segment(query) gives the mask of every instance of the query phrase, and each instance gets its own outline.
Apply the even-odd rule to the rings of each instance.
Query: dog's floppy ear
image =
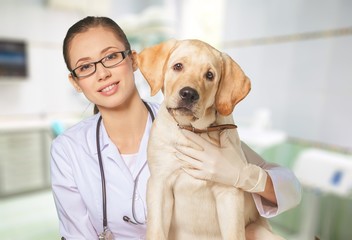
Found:
[[[223,62],[222,67],[222,73],[220,81],[218,90],[216,96],[216,108],[221,115],[227,115],[231,114],[236,104],[241,101],[245,97],[246,97],[249,92],[251,88],[251,84],[249,79],[244,73],[240,67],[231,57],[224,53],[221,53]]]
[[[145,78],[151,88],[151,95],[153,96],[163,87],[164,75],[164,71],[165,71],[164,67],[166,63],[173,48],[178,41],[174,39],[171,39],[162,43],[146,48],[139,53],[137,59],[139,68],[142,74]]]

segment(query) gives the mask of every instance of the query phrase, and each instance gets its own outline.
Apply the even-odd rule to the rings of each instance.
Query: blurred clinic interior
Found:
[[[87,15],[105,15],[115,20],[126,32],[133,48],[139,51],[143,48],[170,38],[198,38],[229,54],[242,68],[252,81],[252,91],[234,110],[234,116],[241,139],[251,146],[269,162],[275,162],[293,169],[303,186],[303,198],[299,206],[270,220],[275,230],[290,240],[307,240],[317,236],[325,240],[352,240],[352,230],[350,220],[352,213],[352,126],[352,1],[342,0],[119,0],[0,0],[0,214],[0,235],[2,240],[42,240],[59,239],[57,216],[50,189],[49,163],[49,152],[51,140],[69,126],[92,114],[92,107],[82,95],[76,93],[68,81],[68,73],[62,57],[62,42],[67,30],[73,23]],[[150,98],[149,87],[137,71],[136,83],[143,98],[162,102],[162,93]]]

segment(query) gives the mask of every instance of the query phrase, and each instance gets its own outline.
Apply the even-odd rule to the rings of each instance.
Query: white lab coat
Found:
[[[53,141],[51,149],[51,174],[53,194],[60,222],[60,234],[68,240],[89,240],[98,239],[98,235],[103,231],[103,212],[101,178],[97,154],[96,141],[96,126],[100,113],[80,122],[60,135]],[[100,135],[100,149],[103,161],[106,182],[107,210],[108,225],[116,239],[144,239],[146,229],[146,225],[133,225],[122,220],[123,216],[129,216],[133,221],[132,212],[132,199],[134,184],[134,179],[116,147],[109,139],[102,120]],[[279,167],[266,163],[244,144],[243,148],[248,161],[259,165],[266,169],[272,178],[277,195],[278,207],[268,205],[257,195],[253,195],[257,208],[262,216],[271,217],[296,205],[300,200],[300,185],[291,171],[285,168]],[[144,167],[139,178],[135,200],[135,210],[138,221],[146,221],[146,190],[147,180],[150,175],[148,167]],[[146,153],[147,143],[152,122],[149,116],[138,154],[137,169],[141,169],[147,158]],[[155,115],[160,105],[153,103],[149,103]]]

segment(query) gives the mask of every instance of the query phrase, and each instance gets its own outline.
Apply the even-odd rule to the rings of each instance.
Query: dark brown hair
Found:
[[[69,28],[63,42],[63,54],[66,65],[69,71],[72,71],[71,67],[69,63],[69,56],[68,51],[69,53],[70,44],[72,40],[77,34],[85,32],[92,28],[101,26],[102,27],[110,29],[123,44],[125,46],[126,50],[131,48],[128,40],[124,32],[118,24],[111,19],[107,17],[97,17],[89,16],[80,20],[73,25]]]
[[[130,44],[124,32],[121,28],[116,22],[111,19],[107,17],[97,17],[89,16],[80,20],[70,27],[67,32],[63,42],[63,52],[64,60],[69,71],[73,71],[69,63],[69,52],[70,44],[72,40],[77,34],[82,33],[87,31],[91,28],[98,27],[100,26],[111,30],[116,36],[123,44],[126,50],[131,49]],[[96,105],[94,105],[94,114],[98,113],[99,111]]]

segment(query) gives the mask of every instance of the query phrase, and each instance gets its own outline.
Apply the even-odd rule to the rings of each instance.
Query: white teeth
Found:
[[[113,87],[117,85],[116,83],[113,84],[101,90],[102,92],[106,92],[110,91]]]

